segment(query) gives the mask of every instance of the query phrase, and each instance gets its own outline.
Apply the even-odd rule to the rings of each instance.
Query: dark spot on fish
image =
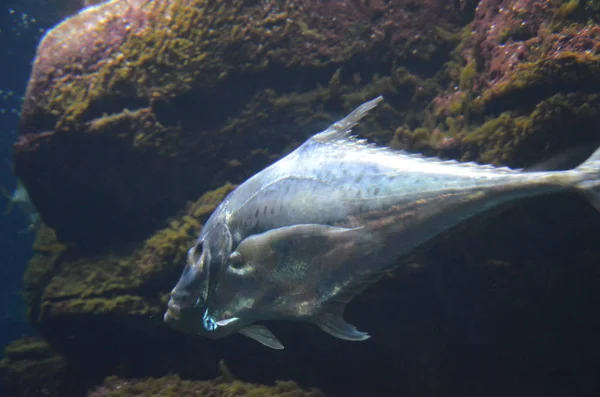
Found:
[[[274,208],[271,208],[270,210],[270,214],[273,215],[274,215],[275,211]]]
[[[355,179],[356,184],[357,183],[361,182],[362,178],[363,178],[363,174],[359,174]]]
[[[285,191],[287,193],[289,193],[290,187],[288,186],[290,185],[286,186]]]
[[[356,194],[356,198],[360,198],[361,196],[361,192],[362,194],[361,190],[358,190]]]
[[[394,180],[396,178],[393,176],[388,176],[387,178],[389,182],[390,180],[390,182]]]
[[[374,194],[374,195],[378,195],[380,190],[380,189],[378,186],[376,189],[375,187]]]
[[[265,206],[263,209],[263,215],[266,215],[267,211],[267,207]]]
[[[258,208],[255,213],[255,218],[258,218],[260,212]]]

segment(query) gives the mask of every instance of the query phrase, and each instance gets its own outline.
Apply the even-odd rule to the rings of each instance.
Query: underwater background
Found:
[[[22,281],[27,262],[32,254],[31,247],[34,240],[34,232],[28,230],[29,220],[27,214],[22,212],[18,205],[11,204],[6,194],[12,194],[18,185],[12,167],[12,145],[16,138],[22,102],[36,47],[45,29],[59,21],[60,17],[56,12],[56,8],[45,1],[9,1],[2,3],[0,13],[0,45],[1,49],[0,74],[0,127],[2,131],[0,135],[0,155],[2,162],[0,169],[0,185],[4,192],[2,208],[7,210],[0,223],[2,262],[0,269],[0,345],[5,346],[11,341],[26,335],[35,334],[35,329],[27,322],[26,307],[21,296]]]
[[[32,213],[17,204],[1,220],[0,313],[0,394],[7,396],[591,396],[600,395],[600,292],[600,215],[581,197],[568,193],[530,199],[471,221],[439,238],[425,251],[404,259],[402,267],[358,296],[347,308],[347,320],[372,334],[371,340],[357,343],[338,340],[309,325],[283,322],[268,324],[287,348],[275,352],[239,335],[215,341],[181,334],[162,322],[169,294],[180,276],[188,250],[215,206],[236,186],[366,100],[382,94],[386,101],[355,128],[358,134],[377,144],[438,157],[521,168],[568,169],[582,162],[600,143],[600,4],[594,0],[261,0],[122,0],[81,2],[72,0],[14,0],[0,5],[0,185],[11,195],[21,180],[41,220],[30,228]]]

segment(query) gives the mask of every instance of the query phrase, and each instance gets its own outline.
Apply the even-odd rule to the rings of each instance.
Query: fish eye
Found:
[[[229,257],[229,261],[232,267],[236,269],[241,269],[244,265],[243,259],[241,255],[238,251],[235,251],[231,253]]]

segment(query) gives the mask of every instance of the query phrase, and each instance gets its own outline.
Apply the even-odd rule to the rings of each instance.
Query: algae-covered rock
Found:
[[[208,189],[218,187],[227,179],[236,184],[274,159],[286,146],[315,132],[314,127],[296,125],[277,101],[283,94],[297,92],[306,94],[329,81],[339,67],[343,68],[342,83],[356,82],[357,91],[380,73],[388,74],[392,63],[410,62],[428,78],[448,55],[461,20],[460,8],[446,1],[430,1],[424,4],[410,0],[388,2],[302,1],[266,1],[254,3],[237,0],[112,0],[74,15],[48,32],[39,45],[23,106],[19,138],[15,145],[15,170],[26,186],[45,223],[56,230],[61,239],[96,246],[106,242],[135,239],[154,229],[188,200],[192,200]],[[334,90],[325,97],[312,97],[307,107],[294,110],[298,118],[323,120],[323,109],[342,113],[365,98],[344,101]],[[400,98],[410,98],[412,94],[401,93]]]
[[[412,148],[424,148],[432,153],[495,164],[506,164],[516,167],[530,166],[543,158],[555,155],[586,142],[592,149],[600,140],[595,127],[600,121],[597,99],[600,71],[600,26],[593,3],[588,1],[556,1],[484,0],[479,3],[469,30],[465,31],[463,41],[455,50],[455,59],[449,63],[446,73],[450,80],[450,89],[440,93],[432,102],[431,118],[421,131],[408,129],[396,130],[396,145]]]
[[[88,393],[88,397],[125,397],[132,396],[149,397],[154,396],[158,397],[181,396],[242,397],[324,397],[325,395],[316,389],[304,390],[293,381],[276,381],[273,386],[248,383],[234,379],[228,371],[214,380],[204,381],[183,380],[178,375],[172,375],[159,378],[133,379],[125,379],[114,376],[105,379],[102,386],[95,388]],[[224,363],[220,364],[226,370]]]
[[[28,316],[30,319],[34,318],[41,295],[46,285],[52,276],[57,264],[63,253],[67,250],[67,246],[59,241],[54,230],[42,224],[38,229],[36,233],[36,238],[33,245],[33,256],[30,260],[24,275],[23,292],[23,296],[28,309]]]
[[[21,396],[25,397],[50,396],[59,396],[67,392],[66,371],[66,361],[54,351],[42,338],[27,337],[11,343],[4,348],[4,357],[0,362],[0,377],[2,381],[0,391],[4,391],[6,396]]]

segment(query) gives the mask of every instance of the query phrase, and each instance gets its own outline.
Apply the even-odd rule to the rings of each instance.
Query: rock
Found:
[[[0,362],[0,377],[2,381],[0,391],[4,391],[6,396],[15,396],[34,397],[42,395],[60,396],[67,392],[66,361],[50,347],[42,338],[26,337],[10,344],[4,348],[4,357]]]
[[[124,379],[113,376],[105,379],[103,385],[89,392],[88,397],[94,397],[161,396],[165,397],[186,395],[219,397],[238,396],[291,397],[325,397],[320,391],[316,390],[305,391],[294,382],[277,381],[274,386],[261,385],[242,382],[231,377],[230,373],[226,372],[221,374],[218,378],[210,381],[204,381],[182,380],[178,375],[171,375],[159,378],[133,379]],[[227,371],[222,361],[221,366]]]
[[[19,136],[15,146],[15,167],[45,223],[56,231],[62,240],[98,247],[106,243],[144,238],[184,204],[227,180],[238,183],[273,160],[287,146],[315,132],[313,128],[290,123],[289,110],[305,122],[315,117],[323,124],[322,109],[344,112],[365,98],[358,94],[376,73],[384,72],[396,58],[422,65],[439,64],[446,57],[456,34],[460,11],[446,1],[429,1],[425,4],[409,1],[359,3],[340,1],[268,1],[253,5],[244,1],[158,0],[151,3],[141,0],[112,0],[74,15],[50,31],[39,44],[23,107]],[[315,86],[328,83],[339,67],[344,66],[343,83],[350,81],[362,68],[379,63],[383,68],[365,68],[351,100],[345,100],[338,91],[314,96]],[[282,98],[295,91],[307,97],[304,108],[288,109],[299,104]],[[440,22],[423,31],[422,26],[432,21]]]
[[[600,122],[598,95],[600,55],[600,20],[598,12],[590,2],[566,2],[515,0],[483,0],[477,7],[471,29],[457,48],[457,59],[449,63],[448,73],[453,89],[439,94],[432,102],[431,121],[420,130],[401,129],[396,131],[396,146],[421,149],[443,156],[457,156],[462,159],[521,167],[531,166],[541,159],[554,156],[583,143],[593,149],[600,141],[594,126]]]

